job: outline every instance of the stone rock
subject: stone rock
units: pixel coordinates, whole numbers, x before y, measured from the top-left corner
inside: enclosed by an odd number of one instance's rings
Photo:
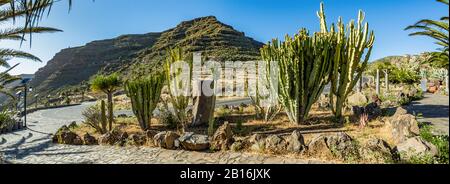
[[[339,132],[341,133],[328,134],[324,135],[324,134],[316,136],[308,145],[308,154],[313,155],[324,157],[335,157],[343,160],[350,161],[359,159],[359,154],[357,146],[349,135],[345,133]]]
[[[287,144],[287,142],[281,137],[277,135],[271,135],[265,139],[265,150],[268,151],[275,153],[280,153],[286,150]]]
[[[286,139],[287,143],[287,151],[295,153],[299,153],[305,150],[306,148],[303,136],[301,135],[299,131],[295,131]]]
[[[399,116],[408,114],[408,111],[402,107],[398,107],[396,110],[395,114],[393,115],[395,116]]]
[[[113,133],[109,132],[108,133],[101,135],[98,139],[98,143],[101,145],[111,145],[111,146],[115,144],[118,140],[117,135],[116,137]]]
[[[146,137],[143,135],[135,134],[133,134],[129,136],[126,142],[127,145],[132,146],[140,146],[144,145],[146,141]]]
[[[164,139],[167,132],[165,131],[161,132],[160,132],[153,137],[154,146],[159,147],[165,147],[165,145],[166,145],[164,141],[166,140]]]
[[[62,126],[53,137],[53,141],[54,143],[72,145],[82,145],[83,143],[83,142],[80,136],[79,136],[75,133],[71,131],[70,130],[67,126]]]
[[[253,144],[258,142],[266,137],[267,136],[265,136],[261,134],[254,134],[247,139],[250,144]]]
[[[120,134],[119,138],[120,140],[124,140],[128,139],[129,136],[127,132],[124,132]]]
[[[406,110],[400,107],[399,107],[396,112],[394,116],[390,118],[388,118],[387,123],[388,128],[391,132],[392,137],[395,143],[397,144],[402,142],[411,137],[412,137],[416,136],[420,134],[420,130],[415,116],[409,114],[408,115]]]
[[[228,122],[226,122],[221,126],[219,127],[213,136],[211,142],[211,148],[214,150],[221,150],[226,151],[233,142],[233,133],[231,128]]]
[[[147,142],[151,143],[149,142],[153,143],[153,139],[156,134],[158,134],[158,131],[152,130],[148,130],[144,133],[146,136]]]
[[[368,103],[368,99],[367,98],[364,94],[360,92],[357,92],[352,95],[348,97],[347,102],[348,100],[348,105],[353,106],[363,106],[367,104]]]
[[[195,97],[194,101],[193,112],[193,116],[194,114],[193,120],[191,124],[191,126],[197,126],[208,125],[209,122],[213,120],[214,116],[214,111],[216,100],[216,96],[214,95],[205,95],[204,92],[199,92],[199,96]],[[212,80],[203,80],[199,82],[198,82],[197,86],[200,86],[198,89],[202,89],[201,86],[209,84],[214,84]]]
[[[83,138],[85,146],[86,145],[97,145],[98,143],[97,139],[89,134],[90,133],[85,133],[87,134],[84,134]]]
[[[180,136],[177,133],[170,131],[166,133],[164,137],[164,141],[166,146],[164,147],[167,149],[174,149],[176,147],[175,142]]]
[[[376,138],[372,138],[366,142],[359,150],[361,158],[366,161],[377,163],[394,163],[395,160],[397,160],[396,155],[389,146],[384,140]]]
[[[412,137],[414,138],[410,138],[403,142],[397,145],[395,149],[399,153],[401,161],[402,160],[408,160],[414,157],[430,156],[433,157],[438,155],[438,151],[436,147],[432,144],[426,141],[419,137]]]
[[[185,133],[179,138],[178,139],[181,145],[185,150],[196,151],[201,151],[209,149],[210,145],[208,136],[206,135],[201,135],[195,134],[191,132],[186,132],[188,133]]]

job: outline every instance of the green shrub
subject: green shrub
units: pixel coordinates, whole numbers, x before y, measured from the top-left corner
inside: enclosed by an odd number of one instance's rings
[[[9,112],[5,110],[1,111],[0,112],[0,129],[3,128],[9,127],[10,126],[15,122],[13,117],[13,113],[11,112]]]
[[[438,157],[434,158],[432,163],[447,164],[449,164],[449,136],[445,135],[441,135],[437,136],[432,134],[431,131],[431,126],[429,125],[423,125],[422,123],[421,127],[420,136],[425,140],[431,143],[436,146],[439,152],[439,153]],[[425,161],[429,161],[427,162],[430,163],[429,158],[423,159],[425,158],[418,158],[412,161],[414,161],[420,163]]]

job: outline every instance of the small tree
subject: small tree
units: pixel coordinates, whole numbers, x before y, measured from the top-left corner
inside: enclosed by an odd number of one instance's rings
[[[121,82],[119,78],[118,74],[115,73],[107,76],[105,75],[98,75],[93,78],[91,82],[91,88],[93,91],[102,92],[106,94],[107,95],[108,111],[109,130],[111,131],[112,130],[113,114],[113,95],[116,90],[121,86]]]

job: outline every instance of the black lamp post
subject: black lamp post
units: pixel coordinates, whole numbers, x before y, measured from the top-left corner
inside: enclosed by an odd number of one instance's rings
[[[28,90],[32,91],[32,88],[28,88],[27,84],[32,80],[28,78],[24,78],[26,79],[23,79],[21,83],[23,84],[24,90],[24,127],[27,127],[27,96]]]

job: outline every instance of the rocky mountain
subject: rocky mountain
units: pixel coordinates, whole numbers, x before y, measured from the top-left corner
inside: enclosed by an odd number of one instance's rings
[[[127,76],[147,74],[152,71],[158,70],[162,70],[161,64],[164,59],[166,50],[180,45],[185,51],[192,52],[202,52],[204,56],[215,59],[217,61],[240,61],[257,60],[259,57],[259,49],[263,44],[245,36],[245,34],[234,29],[230,26],[222,23],[212,16],[209,16],[183,22],[174,28],[158,33],[151,33],[140,35],[127,35],[112,39],[97,41],[92,42],[80,47],[65,49],[55,55],[55,57],[49,61],[47,65],[38,71],[35,78],[32,82],[32,86],[40,92],[49,92],[69,86],[77,85],[98,73],[109,73],[118,71]]]

